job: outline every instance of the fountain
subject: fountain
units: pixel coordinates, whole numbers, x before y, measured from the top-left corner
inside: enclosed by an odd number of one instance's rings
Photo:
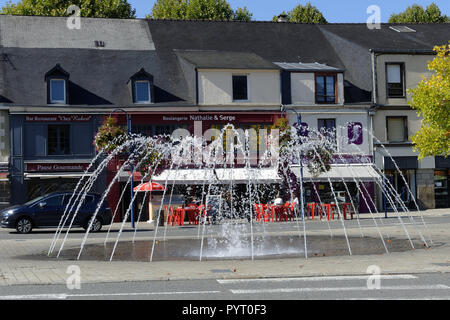
[[[393,186],[355,144],[349,144],[353,148],[352,157],[360,160],[376,185],[381,189],[392,208],[407,239],[393,239],[388,233],[382,218],[376,216],[379,212],[362,179],[354,170],[352,161],[338,152],[337,147],[340,143],[333,132],[310,130],[305,134],[293,127],[283,132],[274,129],[270,132],[238,129],[230,123],[220,130],[215,129],[204,137],[193,136],[188,133],[156,136],[149,137],[133,134],[114,140],[97,154],[76,187],[66,207],[48,252],[48,256],[64,259],[127,260],[142,261],[177,260],[264,259],[278,257],[311,257],[350,254],[377,254],[408,250],[433,244],[431,237],[426,241],[422,229],[427,230],[425,222],[421,215],[422,225],[417,223]],[[137,170],[145,169],[140,182],[156,181],[165,186],[156,214],[152,239],[135,240],[144,206],[140,209],[131,240],[120,240],[132,207],[136,201],[138,193],[134,193],[115,238],[110,240],[112,224],[108,229],[103,243],[88,243],[90,232],[88,227],[79,247],[65,247],[72,224],[87,194],[92,188],[96,180],[114,158],[125,154],[126,158],[105,190],[95,212],[95,216],[122,172],[130,168]],[[165,206],[170,207],[175,194],[185,185],[193,186],[199,194],[199,202],[211,213],[199,215],[197,223],[186,228],[169,226],[165,218]],[[306,196],[315,196],[320,207],[326,201],[317,186],[315,180],[321,176],[330,190],[327,201],[335,204],[338,221],[329,220],[321,214],[317,221],[309,220],[301,208]],[[282,191],[289,196],[284,199],[291,203],[296,202],[288,219],[274,223],[264,217],[258,217],[256,204],[266,203],[274,198],[276,191]],[[341,176],[336,179],[341,181],[348,196],[350,210],[355,214],[359,236],[349,235],[349,227],[355,226],[353,222],[345,219],[339,196],[328,171],[337,163],[351,173],[351,181]],[[370,217],[379,239],[364,235],[359,208],[348,184],[353,184],[369,212]],[[307,228],[321,228],[325,223],[330,236],[308,234]],[[402,218],[402,213],[408,217],[420,240],[413,239]],[[182,179],[187,172],[194,176],[196,183]],[[143,203],[150,198],[149,190],[144,192]],[[118,203],[112,212],[115,218],[119,208]],[[134,176],[130,174],[125,187],[130,184]],[[123,189],[119,199],[120,204],[127,189]],[[303,175],[304,168],[309,173],[309,179]],[[310,195],[304,194],[308,184]]]

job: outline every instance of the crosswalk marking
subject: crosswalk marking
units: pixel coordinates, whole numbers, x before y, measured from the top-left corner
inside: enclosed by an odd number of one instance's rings
[[[366,287],[337,287],[315,288],[289,288],[267,289],[241,289],[237,290],[231,289],[230,291],[234,294],[247,294],[270,293],[284,293],[307,292],[322,292],[345,291],[369,291],[402,290],[446,290],[450,289],[450,287],[445,285],[439,284],[438,285],[410,286],[383,286],[379,289],[369,289]]]
[[[217,282],[221,284],[232,284],[248,282],[281,282],[304,281],[306,282],[311,281],[336,281],[359,280],[367,280],[369,277],[369,275],[365,275],[363,276],[334,276],[312,277],[308,277],[286,278],[267,278],[245,279],[217,279]],[[381,275],[379,276],[381,280],[406,280],[417,279],[417,276],[410,275],[404,274],[406,275]]]
[[[221,293],[221,291],[190,291],[188,292],[148,292],[126,293],[103,293],[81,294],[68,294],[64,293],[60,294],[46,294],[24,295],[16,295],[0,296],[0,300],[43,300],[47,299],[56,300],[60,300],[75,297],[102,297],[133,296],[139,296],[162,295],[178,295],[201,294],[210,294]]]

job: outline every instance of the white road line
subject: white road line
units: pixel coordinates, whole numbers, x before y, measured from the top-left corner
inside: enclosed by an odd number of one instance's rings
[[[221,293],[221,291],[190,291],[188,292],[151,292],[129,293],[104,293],[82,294],[65,294],[67,293],[59,294],[46,294],[24,295],[16,295],[0,296],[0,300],[32,300],[59,299],[65,299],[73,297],[81,297],[79,298],[88,297],[103,297],[126,296],[138,296],[161,295],[177,295],[200,294],[208,294]]]
[[[336,281],[359,280],[368,280],[369,275],[365,276],[334,276],[312,277],[308,277],[286,278],[268,278],[246,279],[217,279],[217,282],[221,284],[233,284],[247,282],[281,282],[304,281]],[[417,277],[412,275],[380,275],[380,280],[406,280],[417,279]]]
[[[291,288],[269,289],[261,289],[241,290],[237,290],[231,289],[230,291],[234,294],[247,294],[270,293],[283,293],[306,292],[323,292],[346,291],[372,291],[374,292],[390,290],[442,290],[446,290],[450,289],[450,287],[440,284],[439,285],[417,286],[391,286],[381,287],[381,289],[369,289],[366,287],[337,287],[315,288]]]

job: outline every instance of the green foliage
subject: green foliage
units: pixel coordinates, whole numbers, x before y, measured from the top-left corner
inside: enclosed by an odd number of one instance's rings
[[[126,133],[121,127],[117,125],[117,120],[112,117],[107,117],[99,130],[94,139],[94,144],[98,150],[104,149],[108,152],[112,152],[114,150],[119,146],[125,142],[126,138]]]
[[[246,7],[237,9],[235,12],[226,0],[157,0],[154,5],[151,13],[146,17],[153,19],[197,20],[227,20],[250,21],[252,16],[252,14],[248,11]]]
[[[307,23],[321,23],[323,24],[328,22],[324,17],[322,13],[314,5],[313,7],[309,1],[306,5],[299,5],[290,11],[286,13],[284,10],[280,15],[286,15],[288,22]],[[272,20],[277,22],[278,16],[274,16]]]
[[[16,4],[9,1],[1,8],[0,14],[19,15],[23,15],[28,16],[32,15],[45,16],[68,16],[66,10],[72,5],[77,5],[80,9],[80,16],[85,17],[110,18],[135,18],[136,10],[131,7],[127,0],[22,0]]]
[[[291,133],[291,127],[287,118],[280,118],[275,121],[275,123],[269,128],[272,130],[277,129],[275,130],[279,130],[279,141],[280,153],[283,153],[285,150],[289,145],[291,140],[292,140]]]
[[[450,22],[450,17],[442,14],[438,6],[434,2],[424,9],[422,6],[415,4],[409,7],[404,11],[398,14],[392,14],[389,19],[388,23],[441,23]]]
[[[234,17],[233,20],[238,21],[244,21],[246,22],[251,21],[253,14],[248,11],[247,7],[243,7],[245,8],[237,8],[234,13]]]
[[[422,115],[423,117],[421,129],[412,137],[412,141],[415,145],[414,149],[419,152],[419,158],[436,155],[450,156],[450,41],[449,44],[435,47],[436,57],[428,63],[428,69],[434,73],[428,80],[425,76],[415,89],[407,90],[412,96],[410,103],[411,107],[417,110],[418,116]]]

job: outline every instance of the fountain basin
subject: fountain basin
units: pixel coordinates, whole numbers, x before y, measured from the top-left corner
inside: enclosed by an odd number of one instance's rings
[[[253,259],[260,259],[298,258],[305,256],[304,249],[304,240],[301,236],[283,235],[267,235],[263,237],[253,237]],[[251,239],[248,235],[241,238],[239,244],[232,245],[227,238],[209,237],[203,240],[202,260],[248,260],[252,258]],[[152,261],[174,261],[178,260],[191,261],[200,261],[201,239],[194,238],[156,240]],[[345,236],[319,236],[307,236],[307,248],[308,258],[330,256],[343,256],[350,255]],[[120,241],[115,251],[113,261],[149,261],[152,250],[153,240],[141,240],[133,242],[129,241]],[[384,246],[379,238],[365,237],[348,237],[353,255],[378,255],[386,253]],[[87,244],[84,248],[80,260],[109,261],[114,245],[114,241],[106,244]],[[400,252],[412,250],[409,240],[404,239],[391,238],[390,240],[385,240],[389,252]],[[77,258],[80,247],[67,249],[62,251],[59,258],[71,260]],[[414,240],[414,248],[419,249],[423,248],[423,243]]]

